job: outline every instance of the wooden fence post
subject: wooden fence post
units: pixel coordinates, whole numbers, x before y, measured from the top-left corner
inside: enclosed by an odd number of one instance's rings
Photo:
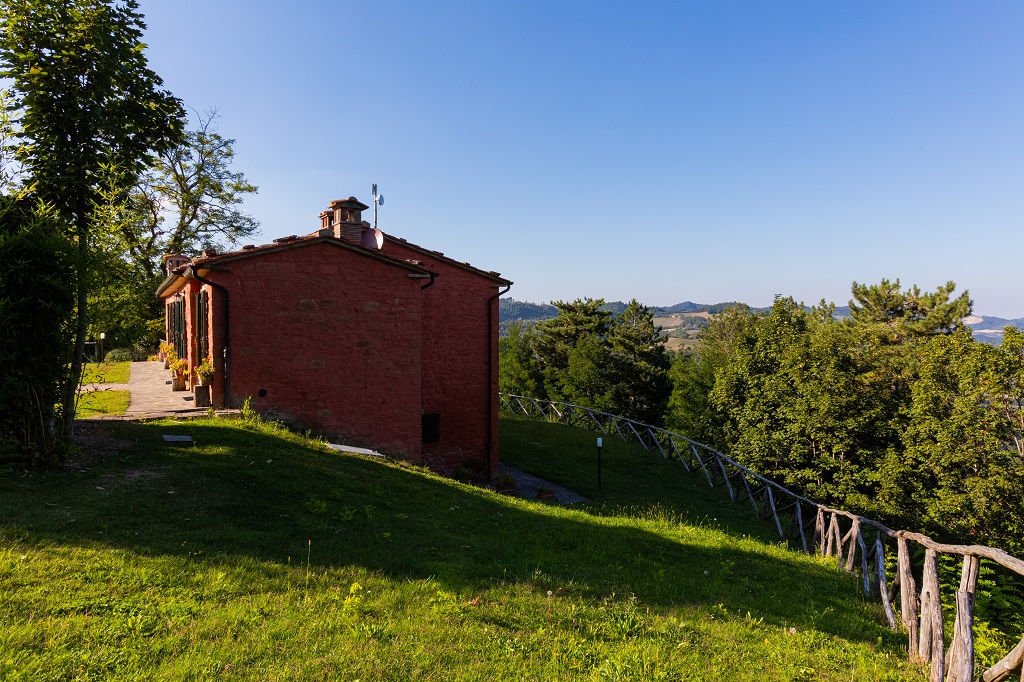
[[[845,572],[852,573],[854,567],[857,543],[860,532],[860,521],[859,517],[854,517],[851,528],[846,537],[849,538],[848,543],[845,567]]]
[[[933,549],[926,549],[923,578],[922,580],[919,655],[922,660],[930,663],[931,669],[930,682],[944,682],[944,648],[942,610],[938,578],[938,555]]]
[[[799,500],[796,500],[796,517],[795,515],[803,550],[805,554],[810,552],[805,534],[804,525],[801,508]]]
[[[961,583],[956,596],[957,609],[954,626],[954,632],[946,664],[948,672],[947,682],[972,682],[974,673],[973,611],[979,564],[978,556],[964,555]]]
[[[913,576],[907,540],[902,537],[897,538],[898,546],[898,565],[900,585],[900,609],[901,619],[908,632],[908,647],[909,657],[912,662],[919,658],[918,622],[918,609],[916,584]]]
[[[815,528],[812,540],[812,545],[819,547],[820,556],[824,558],[826,549],[825,540],[825,532],[824,511],[822,507],[818,506],[816,510]]]
[[[766,498],[780,538],[785,538],[786,536],[782,528],[780,520],[777,512],[773,494],[770,486],[766,485]]]
[[[870,597],[871,593],[871,586],[869,560],[868,551],[863,537],[863,533],[858,523],[857,542],[861,552],[861,563],[863,590],[866,597]]]
[[[891,629],[896,630],[896,621],[888,592],[885,564],[884,545],[880,537],[877,537],[875,545],[876,571],[880,595],[882,600],[884,610],[886,617]]]
[[[843,569],[843,549],[841,533],[837,515],[834,511],[831,516],[829,531],[829,549],[828,554],[831,555],[834,544],[838,568],[841,573]]]

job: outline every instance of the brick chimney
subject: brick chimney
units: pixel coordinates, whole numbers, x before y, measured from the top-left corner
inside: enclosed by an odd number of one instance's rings
[[[361,211],[369,208],[354,197],[349,197],[348,199],[331,201],[328,209],[319,214],[322,224],[319,236],[333,236],[357,244],[361,243],[363,232],[371,227],[368,222],[361,220]]]
[[[165,270],[168,275],[172,273],[172,271],[190,262],[191,257],[179,254],[167,254],[163,256]]]

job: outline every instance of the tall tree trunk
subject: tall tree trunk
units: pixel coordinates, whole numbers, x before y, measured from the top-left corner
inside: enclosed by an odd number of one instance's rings
[[[84,363],[84,349],[88,326],[88,284],[89,268],[88,217],[86,213],[86,199],[83,192],[76,199],[76,234],[78,242],[79,262],[77,266],[77,320],[73,352],[68,380],[64,391],[62,435],[67,444],[73,442],[76,398],[82,375]]]

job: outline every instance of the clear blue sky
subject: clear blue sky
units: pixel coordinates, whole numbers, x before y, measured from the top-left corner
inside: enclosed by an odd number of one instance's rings
[[[1017,2],[547,2],[363,2],[232,0],[143,0],[151,64],[172,91],[194,109],[219,108],[222,134],[237,139],[237,167],[261,188],[245,207],[263,223],[262,241],[318,228],[317,215],[331,199],[355,195],[367,204],[375,181],[387,199],[379,217],[381,229],[513,279],[512,297],[536,302],[587,296],[659,304],[740,300],[760,307],[781,293],[812,304],[822,298],[845,305],[851,283],[897,278],[928,290],[950,279],[971,292],[977,314],[1024,317],[1020,264],[1024,250],[1024,4]]]

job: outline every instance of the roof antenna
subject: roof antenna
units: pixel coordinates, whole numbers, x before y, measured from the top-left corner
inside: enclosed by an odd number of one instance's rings
[[[374,203],[374,224],[372,230],[365,230],[362,235],[361,241],[361,245],[365,248],[373,250],[379,250],[383,247],[384,239],[384,235],[377,227],[377,212],[378,206],[382,206],[384,202],[383,195],[378,194],[377,186],[374,182],[372,186],[372,191]]]
[[[377,230],[377,212],[378,206],[383,206],[384,198],[382,194],[378,194],[377,184],[373,183],[372,186],[372,191],[374,203],[374,229]]]

